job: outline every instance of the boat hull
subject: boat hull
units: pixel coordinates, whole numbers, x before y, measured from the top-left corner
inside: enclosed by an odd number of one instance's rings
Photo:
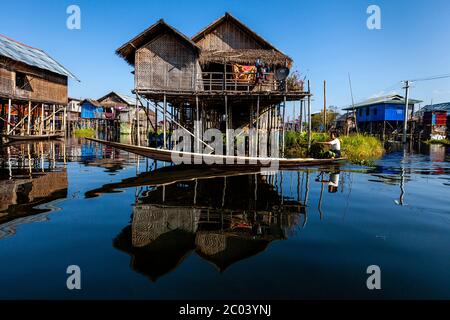
[[[64,137],[63,136],[63,134],[50,134],[48,135],[5,135],[4,137],[9,141],[26,141],[45,140],[52,140],[60,138]]]
[[[170,162],[174,162],[174,158],[183,159],[183,165],[198,165],[196,166],[207,165],[233,167],[253,167],[258,168],[262,167],[275,168],[273,169],[306,166],[323,165],[341,162],[346,158],[328,159],[302,158],[272,158],[252,157],[230,156],[202,154],[179,151],[156,149],[158,148],[145,147],[107,141],[93,138],[87,138],[88,140],[106,145],[135,154],[161,161]]]

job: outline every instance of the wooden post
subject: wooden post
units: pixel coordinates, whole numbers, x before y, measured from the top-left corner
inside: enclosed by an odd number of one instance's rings
[[[324,113],[323,117],[324,125],[324,132],[328,131],[327,130],[327,116],[326,99],[326,82],[324,79]]]
[[[296,123],[296,108],[295,101],[293,101],[293,128],[292,127],[291,130],[293,129],[294,132],[298,131],[297,130]]]
[[[41,107],[41,112],[40,127],[40,135],[43,135],[44,123],[44,105],[42,102]]]
[[[259,152],[259,126],[260,118],[259,120],[260,112],[260,96],[258,93],[257,100],[256,117],[256,139],[255,144],[256,144],[255,148],[255,152],[256,152],[255,156],[258,156]]]
[[[304,100],[302,100],[304,99],[300,100],[300,114],[299,116],[300,120],[299,118],[300,124],[299,122],[300,128],[300,132],[303,133],[303,119],[304,111],[303,113],[304,105]]]
[[[285,120],[286,102],[286,95],[284,95],[283,109],[282,118],[282,155],[284,158],[285,146]]]
[[[197,138],[196,147],[196,152],[199,153],[200,151],[200,131],[199,114],[199,100],[197,95],[196,98],[196,125],[195,123],[196,131],[196,135],[198,139]]]
[[[167,149],[167,143],[166,136],[167,138],[166,127],[166,120],[167,104],[166,95],[164,92],[163,105],[163,141],[163,148],[166,149]]]
[[[404,114],[403,133],[402,140],[403,144],[406,144],[407,140],[408,118],[409,96],[410,81],[407,81],[406,80],[404,90],[405,88],[405,101]]]
[[[27,131],[27,135],[30,135],[31,123],[31,101],[29,101],[28,104],[28,114]]]
[[[228,101],[226,93],[224,97],[225,109],[225,118],[226,136],[226,154],[229,155],[228,149],[229,139],[229,120],[228,105]],[[225,74],[224,72],[224,76],[225,78]],[[225,82],[224,83],[225,85]]]
[[[140,146],[140,123],[138,99],[138,95],[136,92],[135,96],[136,100],[135,110],[136,116],[136,122],[137,140],[137,145]]]
[[[64,109],[63,113],[63,117],[62,124],[64,133],[64,137],[66,137],[67,131],[67,106],[65,106]]]
[[[311,147],[312,130],[311,117],[311,97],[310,92],[311,94],[310,84],[310,80],[308,80],[308,152],[310,151]]]
[[[56,119],[55,118],[56,107],[53,103],[53,108],[52,112],[53,110],[52,117],[52,133],[55,133],[55,123]]]
[[[11,110],[12,106],[11,99],[9,99],[8,102],[8,107],[7,124],[7,133],[8,135],[10,131],[11,115]]]

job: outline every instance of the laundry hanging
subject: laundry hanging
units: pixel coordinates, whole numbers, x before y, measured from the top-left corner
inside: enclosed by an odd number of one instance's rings
[[[246,66],[237,64],[233,64],[233,73],[234,79],[239,81],[246,82],[255,82],[256,80],[256,67],[254,66]]]

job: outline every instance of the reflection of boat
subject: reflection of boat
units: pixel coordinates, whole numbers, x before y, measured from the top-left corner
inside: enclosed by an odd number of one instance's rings
[[[198,179],[211,179],[221,177],[229,177],[243,175],[247,175],[253,173],[258,173],[258,171],[250,168],[231,170],[218,167],[211,167],[199,168],[190,166],[180,165],[178,166],[170,166],[160,168],[152,172],[144,172],[135,177],[125,179],[116,183],[106,184],[97,189],[87,191],[85,195],[88,198],[95,197],[104,193],[112,193],[119,189],[143,186],[152,186],[173,184],[182,181],[186,181]]]
[[[52,140],[64,137],[64,133],[54,133],[56,134],[36,135],[5,135],[4,137],[10,141],[24,141],[43,140]]]
[[[213,166],[240,167],[268,167],[275,166],[279,168],[283,168],[318,165],[335,163],[346,159],[345,158],[331,159],[299,158],[281,158],[234,156],[203,154],[196,153],[161,149],[131,145],[91,138],[86,138],[92,141],[100,143],[142,156],[161,161],[170,162],[176,157],[181,158],[186,162],[192,165],[203,165],[215,163]]]

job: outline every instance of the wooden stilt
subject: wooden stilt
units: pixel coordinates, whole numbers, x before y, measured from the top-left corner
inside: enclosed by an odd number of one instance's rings
[[[135,110],[136,116],[136,123],[137,141],[137,145],[140,146],[140,123],[139,110],[138,97],[137,92],[135,96],[136,100]]]
[[[284,97],[283,107],[282,120],[282,155],[284,158],[285,148],[285,122],[286,104],[286,94]]]
[[[311,147],[312,130],[311,115],[311,103],[310,86],[310,82],[308,79],[308,152],[310,151]]]
[[[260,118],[259,120],[260,112],[260,97],[258,94],[257,99],[256,117],[256,133],[255,150],[255,156],[258,156],[259,152],[258,150],[259,142],[259,126]]]
[[[28,104],[28,113],[27,130],[27,135],[30,135],[31,123],[31,101],[29,101]]]
[[[55,122],[56,120],[55,115],[56,111],[56,107],[53,103],[52,108],[53,106],[52,115],[52,122],[51,129],[52,133],[55,133]]]
[[[163,141],[163,148],[166,149],[167,149],[167,142],[166,123],[166,119],[167,105],[166,94],[164,94],[163,103]]]
[[[9,135],[10,131],[11,117],[11,110],[12,106],[11,99],[9,99],[8,102],[8,107],[7,124],[7,132]]]

